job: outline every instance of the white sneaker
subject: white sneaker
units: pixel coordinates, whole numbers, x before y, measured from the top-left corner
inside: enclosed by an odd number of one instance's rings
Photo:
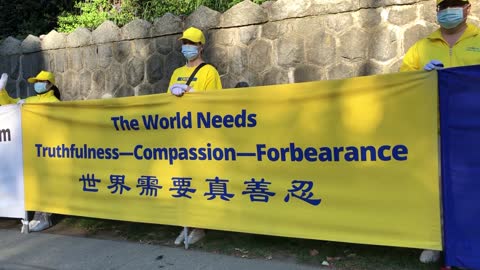
[[[37,232],[42,231],[52,226],[52,224],[49,213],[39,212],[35,212],[35,214],[33,220],[29,222],[29,231],[32,232]]]
[[[191,233],[189,234],[188,239],[188,244],[190,245],[194,244],[200,240],[205,237],[205,231],[202,229],[193,229]]]
[[[420,262],[425,263],[432,263],[438,261],[440,257],[440,251],[428,250],[423,250],[420,256]]]
[[[185,231],[186,230],[182,229],[181,233],[178,235],[174,242],[175,245],[179,245],[182,244],[185,239]]]

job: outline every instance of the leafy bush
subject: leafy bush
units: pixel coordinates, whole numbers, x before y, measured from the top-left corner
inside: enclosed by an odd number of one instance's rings
[[[66,12],[58,17],[58,30],[61,32],[71,32],[79,27],[83,27],[91,29],[95,28],[105,21],[109,20],[113,21],[119,25],[123,25],[134,19],[135,17],[131,7],[132,7],[131,1],[124,1],[121,7],[113,5],[110,0],[88,0],[84,1],[76,1],[74,6],[77,10],[73,12]]]
[[[148,21],[152,21],[156,18],[160,17],[166,13],[171,13],[177,15],[189,15],[202,5],[221,12],[226,10],[236,4],[240,3],[243,0],[123,0],[120,5],[114,6],[112,0],[75,0],[75,6],[76,10],[73,12],[64,12],[58,19],[58,30],[62,32],[71,32],[79,27],[85,27],[91,29],[95,28],[106,20],[114,21],[117,25],[122,26],[135,18],[140,18]],[[253,2],[260,4],[268,0],[253,0]]]

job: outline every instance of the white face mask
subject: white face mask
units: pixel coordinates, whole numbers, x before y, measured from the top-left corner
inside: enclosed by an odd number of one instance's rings
[[[193,60],[197,58],[199,54],[199,47],[194,45],[182,45],[182,53],[187,60]]]
[[[438,12],[437,15],[437,20],[440,25],[444,28],[446,29],[450,29],[454,28],[459,25],[464,21],[464,8],[462,7],[457,7],[453,8],[447,8]]]
[[[36,93],[40,94],[46,92],[48,90],[47,87],[47,83],[45,82],[36,82],[34,85],[34,89]]]

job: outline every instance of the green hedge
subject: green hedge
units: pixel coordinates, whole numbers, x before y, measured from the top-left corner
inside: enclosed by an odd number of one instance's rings
[[[202,5],[218,11],[223,12],[243,0],[123,0],[121,5],[114,6],[112,0],[85,0],[83,1],[77,0],[74,5],[75,9],[70,12],[63,12],[58,18],[58,30],[61,32],[71,32],[79,27],[85,27],[91,29],[95,28],[106,20],[114,21],[117,25],[122,26],[136,18],[144,19],[148,21],[152,21],[156,18],[160,17],[166,13],[172,13],[176,15],[188,15]],[[268,0],[253,0],[253,2],[260,4]]]

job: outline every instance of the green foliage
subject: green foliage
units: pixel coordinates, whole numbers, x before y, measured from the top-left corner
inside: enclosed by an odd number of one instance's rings
[[[59,31],[64,32],[71,32],[79,27],[83,27],[91,29],[95,28],[105,21],[110,20],[121,26],[127,23],[135,18],[133,6],[130,1],[124,1],[122,6],[116,6],[112,4],[110,0],[87,0],[85,1],[77,1],[74,6],[77,11],[71,12],[66,12],[59,16],[58,19]]]
[[[135,18],[144,19],[148,21],[152,21],[156,18],[163,16],[166,13],[171,13],[177,15],[189,15],[202,5],[218,11],[223,12],[234,5],[239,3],[243,0],[122,0],[120,6],[115,6],[112,0],[75,0],[75,12],[65,12],[58,18],[59,32],[71,32],[79,27],[85,27],[91,29],[95,28],[106,20],[111,20],[121,27]],[[260,4],[268,0],[253,0],[254,3]]]

